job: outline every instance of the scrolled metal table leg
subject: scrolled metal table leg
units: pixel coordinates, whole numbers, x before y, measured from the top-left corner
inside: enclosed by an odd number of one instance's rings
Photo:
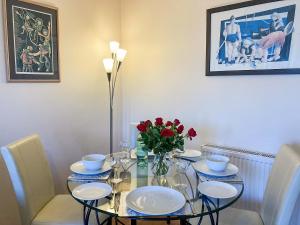
[[[89,224],[89,220],[91,212],[91,208],[86,209],[88,208],[85,206],[84,205],[83,212],[83,219],[84,225],[88,225]],[[91,206],[93,206],[94,202],[95,201],[91,201]],[[88,203],[88,202],[89,201],[85,202]]]
[[[97,211],[95,211],[97,224],[100,225],[101,225],[100,218],[99,220],[99,215]],[[96,207],[98,204],[98,200],[96,200],[95,205]]]
[[[212,211],[209,203],[206,197],[204,196],[203,198],[207,208],[209,212],[211,212]],[[209,213],[210,221],[211,221],[211,225],[215,225],[215,222],[213,214],[211,213]]]
[[[210,203],[216,208],[214,209],[219,209],[220,205],[220,199],[217,199],[217,205],[211,200],[205,196],[201,199],[205,198],[204,200],[207,208],[210,212],[211,210],[211,208],[209,203]],[[212,225],[218,225],[219,223],[219,217],[220,211],[218,210],[216,212],[216,220],[214,220],[214,217],[212,213],[209,214],[210,218],[210,221]]]
[[[137,221],[134,219],[131,220],[131,225],[137,225]]]
[[[203,199],[202,199],[202,206],[201,206],[201,215],[199,219],[198,224],[197,225],[200,225],[203,219],[203,212],[204,212],[204,202]],[[202,197],[201,197],[202,198]]]
[[[216,225],[220,224],[219,223],[219,211],[217,211],[216,214]],[[219,205],[220,201],[221,200],[217,199],[217,207],[219,210]]]
[[[123,225],[125,225],[123,222],[118,219],[118,217],[115,217],[115,219],[116,225],[120,224],[119,223]]]
[[[110,216],[107,221],[107,223],[108,225],[112,225],[112,217]]]
[[[87,225],[85,221],[86,207],[84,204],[83,211],[83,224],[86,225]]]
[[[187,220],[185,219],[180,219],[180,225],[187,225]]]
[[[91,213],[92,209],[91,208],[84,205],[83,210],[83,224],[85,225],[89,225],[89,220]],[[96,221],[98,225],[102,225],[106,224],[108,225],[112,225],[112,216],[110,216],[107,218],[101,223],[99,216],[99,212],[95,210],[96,220]],[[94,203],[96,207],[98,204],[98,200],[94,201],[91,201],[90,206],[94,207]],[[88,201],[85,201],[85,204],[88,204]]]

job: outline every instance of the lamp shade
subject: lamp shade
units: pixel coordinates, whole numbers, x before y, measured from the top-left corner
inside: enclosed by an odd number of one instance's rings
[[[118,49],[116,53],[116,55],[117,61],[122,62],[124,61],[122,60],[124,60],[127,53],[127,51],[123,49]]]
[[[103,59],[103,61],[104,67],[107,73],[111,73],[113,69],[114,61],[114,60],[110,58],[107,58]]]
[[[112,53],[117,53],[117,49],[118,50],[120,45],[119,42],[115,41],[112,41],[108,44],[110,45],[110,49]]]

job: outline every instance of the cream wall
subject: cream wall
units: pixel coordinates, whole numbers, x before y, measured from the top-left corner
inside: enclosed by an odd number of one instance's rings
[[[199,133],[199,137],[187,146],[198,147],[202,143],[214,143],[222,145],[233,146],[273,153],[277,152],[282,143],[300,143],[300,104],[298,104],[300,75],[260,76],[205,77],[206,9],[240,1],[220,0],[163,0],[122,0],[122,42],[129,51],[129,56],[125,66],[126,79],[122,79],[124,138],[128,138],[128,124],[133,121],[138,121],[159,116],[170,118],[178,117],[188,126],[194,126]]]
[[[249,149],[273,153],[277,152],[283,143],[300,143],[300,106],[298,99],[300,95],[299,83],[300,75],[260,76],[205,77],[206,9],[241,1],[219,0],[122,0],[122,8],[121,13],[122,43],[130,51],[124,69],[124,78],[122,82],[123,112],[123,133],[124,139],[129,139],[129,123],[159,116],[170,118],[176,117],[182,120],[187,127],[194,126],[199,133],[198,138],[187,146],[198,148],[201,143],[213,143],[223,145],[241,147]],[[292,225],[300,224],[299,203],[298,199],[298,206],[295,210]]]
[[[69,165],[79,159],[85,154],[92,152],[98,152],[107,153],[109,148],[108,137],[109,120],[107,79],[102,64],[102,58],[110,56],[108,42],[113,39],[120,40],[120,0],[39,0],[39,1],[59,8],[60,57],[61,83],[51,84],[47,83],[37,84],[6,84],[2,18],[2,3],[0,7],[0,139],[0,145],[5,145],[24,136],[34,133],[40,134],[53,171],[58,192],[65,192],[65,180],[69,172]],[[14,194],[9,190],[11,187],[4,167],[1,163],[0,170],[0,225],[16,225],[18,220],[15,214],[15,204],[12,200]],[[115,147],[119,142],[120,132],[116,132]],[[118,118],[116,118],[117,123],[115,131],[120,130]]]

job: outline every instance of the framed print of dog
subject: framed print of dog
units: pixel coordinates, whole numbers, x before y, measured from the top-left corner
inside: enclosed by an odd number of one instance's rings
[[[254,0],[216,8],[207,9],[207,39],[206,62],[206,76],[227,75],[253,75],[276,74],[300,74],[300,4],[299,0]]]
[[[7,82],[60,82],[59,65],[58,38],[58,12],[57,8],[50,7],[27,1],[13,0],[4,0],[4,15],[6,47],[7,69]]]

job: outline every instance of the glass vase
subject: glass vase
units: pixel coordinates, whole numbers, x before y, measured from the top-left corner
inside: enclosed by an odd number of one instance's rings
[[[146,148],[145,150],[144,144],[138,141],[137,146],[136,154],[137,158],[137,165],[140,167],[146,167],[148,163],[148,152]]]
[[[169,169],[169,163],[167,159],[167,153],[164,153],[160,154],[156,154],[153,161],[152,167],[152,171],[155,176],[162,176],[166,175]]]

